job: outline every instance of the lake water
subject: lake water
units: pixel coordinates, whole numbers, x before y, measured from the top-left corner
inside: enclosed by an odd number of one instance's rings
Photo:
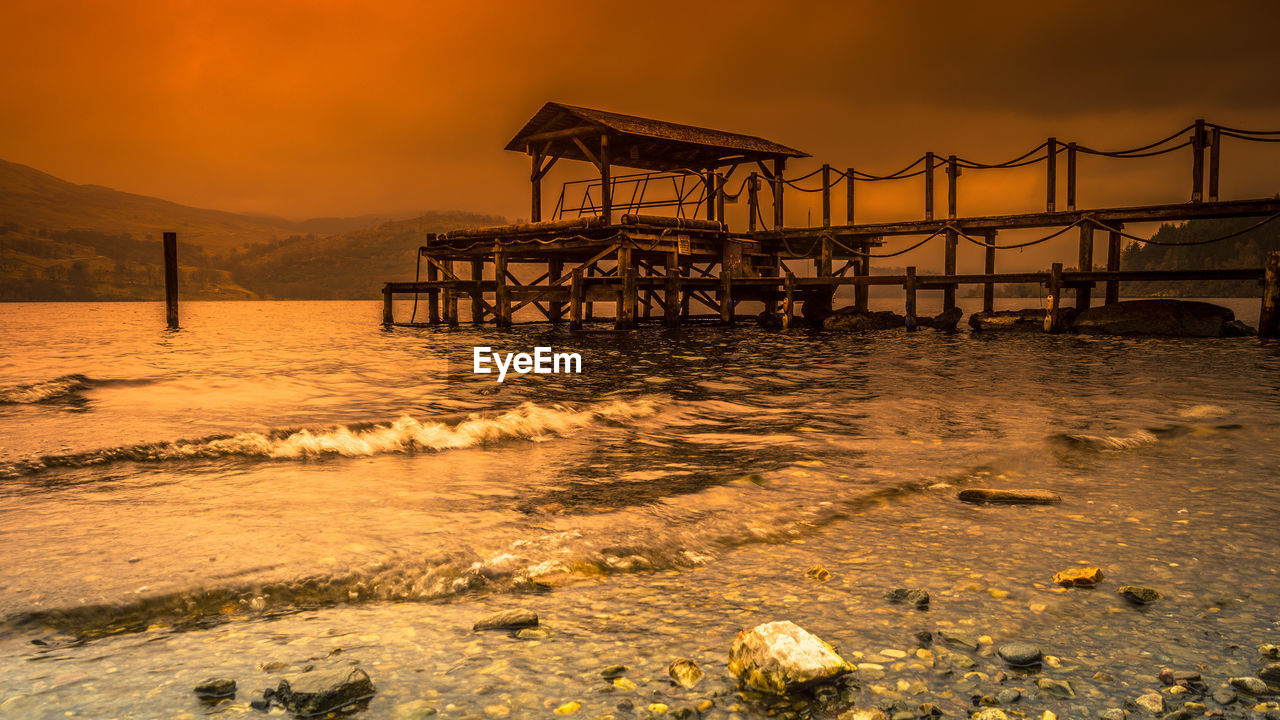
[[[706,327],[613,334],[605,323],[578,335],[546,326],[382,329],[379,303],[342,302],[185,303],[181,332],[165,332],[159,304],[0,304],[0,718],[162,718],[258,715],[247,703],[290,671],[359,664],[379,689],[360,717],[546,717],[573,701],[572,717],[642,717],[713,702],[703,717],[832,717],[849,706],[937,704],[950,717],[967,717],[975,697],[1017,687],[1025,696],[1007,710],[1086,718],[1162,686],[1160,668],[1199,670],[1211,689],[1258,668],[1257,645],[1280,642],[1280,451],[1280,346],[1247,338],[1196,340],[886,331],[866,336]],[[736,690],[724,664],[738,630],[780,618],[797,622],[865,666],[838,706],[800,697],[786,706]],[[479,376],[469,373],[473,345],[511,352],[546,346],[583,355],[582,375]],[[1065,498],[1054,506],[967,506],[954,498],[963,485],[1049,489]],[[1035,674],[1002,676],[991,643],[1031,641],[1056,659]],[[471,632],[478,616],[513,607],[537,611],[544,633]],[[238,679],[238,700],[206,707],[190,689],[210,675]],[[1063,590],[1050,581],[1057,570],[1100,566],[1108,579],[1096,590]],[[691,691],[672,685],[665,667],[680,656],[699,662],[707,678]],[[983,638],[976,651],[935,641],[927,653],[915,633],[944,629]],[[934,597],[927,612],[887,603],[886,590],[923,587]],[[1125,583],[1158,589],[1161,601],[1136,608],[1115,593]],[[1036,690],[1039,678],[1070,681],[1078,697],[1060,699]],[[1254,324],[1257,300],[1223,301]],[[624,663],[628,682],[610,683],[599,670]],[[825,582],[805,576],[817,564],[831,573]]]

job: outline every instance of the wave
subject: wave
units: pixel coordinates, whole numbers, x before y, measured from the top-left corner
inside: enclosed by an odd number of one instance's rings
[[[49,380],[0,388],[0,404],[32,404],[50,401],[76,394],[93,386],[94,381],[82,374],[68,374]]]
[[[1200,404],[1182,408],[1177,411],[1177,415],[1182,418],[1195,420],[1214,419],[1223,417],[1231,413],[1227,409],[1217,405],[1207,404]]]
[[[1127,435],[1095,435],[1079,433],[1062,433],[1052,437],[1071,446],[1090,450],[1109,451],[1118,451],[1131,450],[1157,443],[1159,438],[1152,432],[1145,430],[1137,430]]]
[[[359,457],[397,453],[434,452],[485,445],[515,439],[538,441],[571,433],[598,422],[620,423],[657,413],[659,403],[652,399],[610,401],[583,409],[527,403],[501,413],[473,414],[454,424],[437,420],[422,421],[407,415],[388,423],[360,423],[320,429],[289,429],[210,436],[196,439],[108,448],[81,453],[50,455],[0,466],[0,477],[19,477],[57,468],[79,468],[125,462],[153,463],[224,458],[276,460],[297,460],[330,456]]]

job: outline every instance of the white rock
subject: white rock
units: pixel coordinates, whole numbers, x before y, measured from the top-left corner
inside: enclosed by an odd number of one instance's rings
[[[836,653],[832,647],[817,637],[789,621],[776,621],[741,631],[734,640],[730,653],[729,671],[746,685],[760,691],[782,694],[799,685],[830,679],[855,669]]]

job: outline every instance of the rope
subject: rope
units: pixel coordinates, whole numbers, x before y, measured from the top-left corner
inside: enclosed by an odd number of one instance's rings
[[[892,174],[881,176],[872,175],[858,170],[854,170],[855,179],[866,181],[877,181],[906,178],[923,173],[923,170],[919,171],[910,175],[905,174],[917,165],[924,162],[926,156],[922,155],[906,167]]]
[[[1252,131],[1228,127],[1218,124],[1211,124],[1212,127],[1216,127],[1224,133],[1236,133],[1246,135],[1280,135],[1280,130],[1270,131]]]
[[[972,237],[959,228],[949,223],[943,228],[952,230],[965,239],[977,245],[998,250],[1024,248],[1046,242],[1062,234],[1086,221],[1096,222],[1089,218],[1083,218],[1071,224],[1042,238],[1026,242],[1008,245],[997,245]]]
[[[882,254],[862,253],[865,257],[872,258],[889,258],[904,254],[918,248],[943,232],[944,228],[940,228],[933,233],[917,243],[905,249],[891,253]]]
[[[1269,143],[1280,142],[1280,137],[1252,137],[1232,131],[1223,130],[1221,134],[1227,136],[1253,142],[1267,142]]]
[[[1041,158],[1037,158],[1024,162],[1025,159],[1043,149],[1047,148],[1048,142],[1047,140],[1038,146],[1011,160],[1002,163],[990,164],[980,163],[962,158],[957,158],[957,165],[967,168],[978,169],[1011,168],[1037,163],[1048,158],[1048,152]]]
[[[1094,155],[1117,158],[1142,158],[1158,156],[1172,152],[1188,146],[1192,144],[1191,139],[1179,144],[1164,149],[1147,152],[1128,151],[1118,152],[1108,152],[1100,151],[1081,145],[1077,145],[1076,149],[1081,152]]]

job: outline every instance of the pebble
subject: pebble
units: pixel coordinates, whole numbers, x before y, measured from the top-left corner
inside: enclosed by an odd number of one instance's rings
[[[1280,663],[1271,663],[1260,669],[1257,674],[1259,678],[1272,683],[1280,683]]]
[[[831,577],[831,573],[826,569],[820,565],[814,565],[807,570],[804,574],[807,578],[815,580],[819,582],[827,582]]]
[[[558,715],[566,715],[575,713],[580,709],[581,705],[575,701],[571,701],[561,705],[554,710],[554,713]]]
[[[531,611],[520,609],[495,612],[476,621],[473,625],[473,631],[500,629],[512,630],[536,626],[540,623],[537,614]]]
[[[662,703],[654,703],[649,705],[647,709],[650,714],[654,716],[664,715],[668,710],[668,706]]]
[[[1101,711],[1097,715],[1100,720],[1123,720],[1127,717],[1127,713],[1125,710],[1118,708],[1114,708]]]
[[[916,588],[896,588],[886,593],[886,599],[893,603],[897,603],[914,605],[918,609],[924,609],[928,607],[930,603],[930,596],[928,592],[922,589]]]
[[[510,716],[511,712],[510,708],[505,705],[495,705],[484,706],[484,712],[487,716],[495,718],[505,718]]]
[[[1008,720],[1008,716],[1001,710],[997,708],[986,708],[974,713],[970,716],[972,720]]]
[[[1021,692],[1014,688],[1007,688],[1000,691],[996,696],[997,701],[1002,705],[1008,705],[1016,702],[1021,699]]]
[[[1224,706],[1234,703],[1238,698],[1237,694],[1232,690],[1223,688],[1215,691],[1212,693],[1212,697],[1215,702]]]
[[[236,683],[234,679],[218,678],[210,678],[195,686],[194,691],[197,696],[203,699],[218,699],[232,697],[236,694]]]
[[[1131,586],[1128,585],[1118,588],[1118,594],[1135,604],[1143,605],[1152,603],[1162,598],[1162,594],[1153,589],[1137,586]]]
[[[870,709],[856,709],[847,711],[838,716],[838,720],[889,720],[882,710],[872,708]]]
[[[1255,696],[1266,695],[1271,694],[1267,685],[1262,679],[1254,677],[1233,677],[1228,680],[1229,684],[1238,690],[1242,691]]]
[[[1040,678],[1037,682],[1037,686],[1041,692],[1049,696],[1063,699],[1076,697],[1076,693],[1069,682],[1047,678]]]
[[[678,658],[670,663],[668,667],[668,675],[683,687],[687,689],[691,689],[701,682],[704,676],[703,670],[690,658]]]
[[[1096,567],[1087,567],[1083,568],[1070,568],[1056,573],[1053,577],[1053,582],[1064,587],[1091,587],[1104,579],[1102,571]]]
[[[954,646],[963,647],[972,650],[978,650],[978,642],[973,638],[965,634],[947,630],[941,630],[938,634],[944,642]]]
[[[1136,705],[1147,712],[1157,716],[1165,712],[1165,707],[1164,698],[1158,693],[1149,693],[1139,696],[1135,701]]]
[[[999,657],[1012,667],[1027,667],[1038,664],[1041,660],[1043,655],[1041,650],[1036,646],[1023,642],[1014,642],[1001,645],[998,650]]]

